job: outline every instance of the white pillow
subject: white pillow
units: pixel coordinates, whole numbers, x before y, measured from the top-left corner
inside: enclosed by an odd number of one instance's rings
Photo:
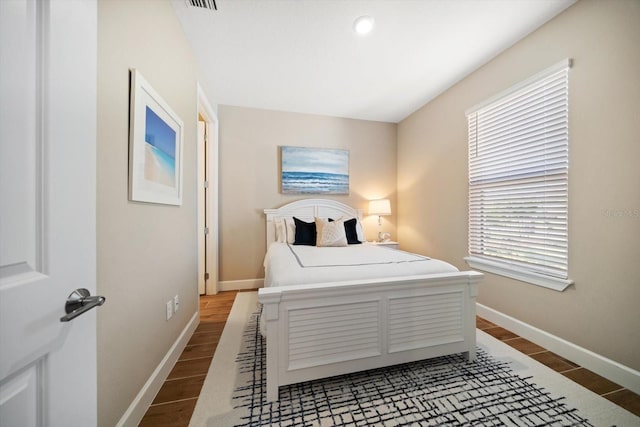
[[[356,228],[357,237],[360,242],[366,242],[365,234],[364,233],[363,226],[360,220],[361,219],[357,219]]]
[[[293,219],[294,218],[286,218],[285,220],[284,218],[285,227],[285,231],[286,239],[283,241],[289,244],[293,244],[295,241],[295,223]]]
[[[279,243],[283,243],[286,242],[286,233],[285,224],[283,219],[276,219],[274,222],[275,237],[275,241]]]
[[[339,247],[348,245],[343,221],[341,220],[331,221],[333,222],[326,221],[320,218],[315,218],[317,235],[316,246],[321,247]]]

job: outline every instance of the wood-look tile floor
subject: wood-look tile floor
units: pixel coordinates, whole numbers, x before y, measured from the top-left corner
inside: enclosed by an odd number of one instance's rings
[[[150,407],[139,425],[143,427],[184,427],[188,425],[214,353],[235,298],[237,291],[226,291],[214,296],[201,296],[200,301],[200,324]],[[576,382],[640,417],[640,396],[586,369],[547,350],[542,347],[482,318],[478,317],[476,323],[478,328],[491,335]]]
[[[214,296],[200,296],[200,323],[148,410],[138,426],[144,427],[179,427],[188,425],[218,343],[237,293],[236,291],[220,292]]]
[[[629,390],[550,351],[507,330],[484,319],[477,317],[476,327],[491,335],[532,358],[558,372],[577,383],[620,406],[640,417],[640,396]]]

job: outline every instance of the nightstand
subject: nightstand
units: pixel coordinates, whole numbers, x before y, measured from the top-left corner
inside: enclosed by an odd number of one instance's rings
[[[395,241],[380,242],[374,241],[369,243],[371,243],[372,244],[387,247],[393,249],[399,249],[399,243]]]

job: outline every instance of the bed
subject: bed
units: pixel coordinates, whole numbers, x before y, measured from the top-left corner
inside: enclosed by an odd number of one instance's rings
[[[265,209],[267,254],[265,258],[265,286],[258,291],[259,302],[263,305],[262,319],[267,348],[266,365],[266,388],[268,401],[278,401],[280,386],[451,354],[464,353],[470,362],[474,360],[476,348],[475,327],[475,303],[478,284],[484,275],[474,271],[459,271],[448,263],[418,255],[366,243],[335,248],[315,248],[292,245],[281,237],[292,217],[312,223],[316,218],[362,220],[362,211],[333,200],[306,199],[290,203],[277,209]],[[357,251],[371,257],[361,262]],[[388,261],[378,262],[383,255]],[[324,254],[315,258],[315,252]],[[357,237],[362,238],[361,228]]]

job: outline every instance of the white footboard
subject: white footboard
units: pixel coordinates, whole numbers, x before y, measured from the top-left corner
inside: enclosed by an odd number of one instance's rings
[[[476,345],[475,334],[475,303],[478,283],[484,275],[472,271],[402,278],[259,289],[259,301],[264,305],[263,313],[266,323],[267,363],[267,400],[272,401],[278,400],[278,388],[284,385],[451,354],[465,352],[470,361],[475,358]]]

